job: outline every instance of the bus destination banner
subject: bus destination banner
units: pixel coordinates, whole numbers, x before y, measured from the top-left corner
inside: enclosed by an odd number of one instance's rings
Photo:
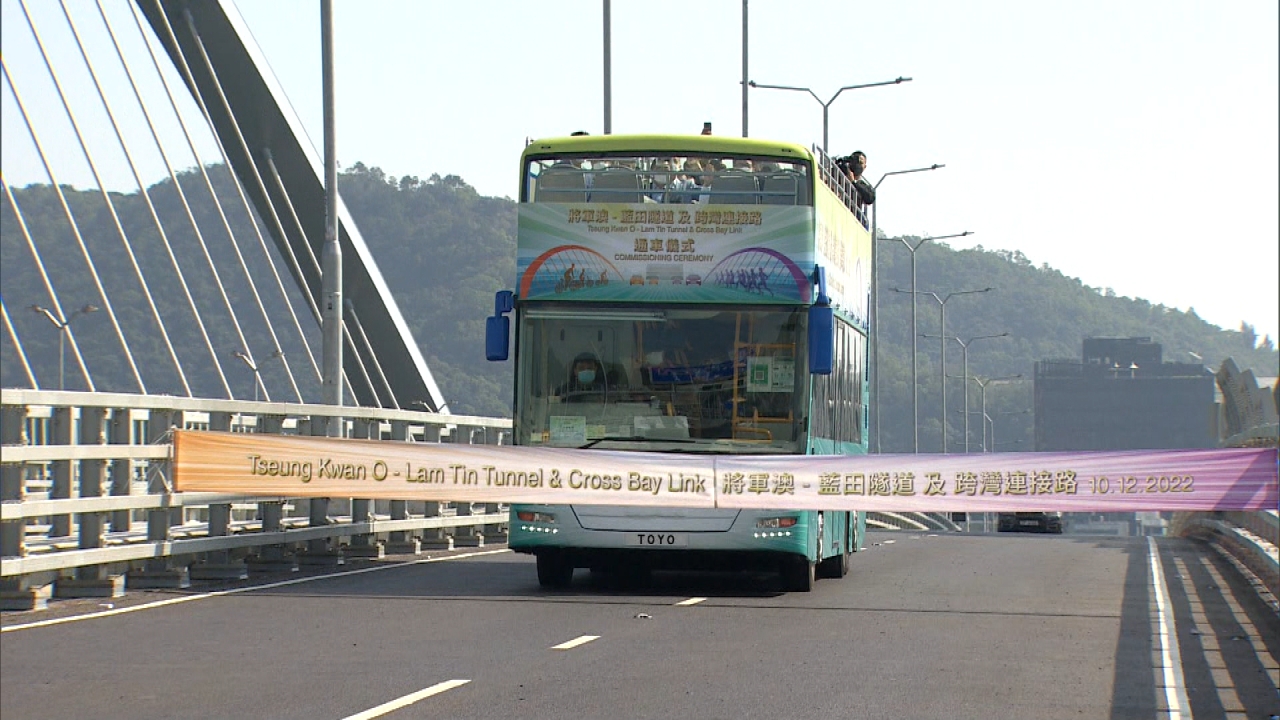
[[[875,511],[1056,511],[1075,512],[1275,509],[1279,503],[1276,449],[1236,449],[958,455],[736,456],[410,443],[180,430],[174,436],[173,478],[176,490],[291,497],[341,497],[443,501],[618,505],[705,508],[820,509]]]
[[[683,205],[588,203],[537,203],[518,206],[517,290],[520,299],[753,303],[809,303],[812,299],[811,278],[814,268],[814,209],[807,207],[756,205]]]

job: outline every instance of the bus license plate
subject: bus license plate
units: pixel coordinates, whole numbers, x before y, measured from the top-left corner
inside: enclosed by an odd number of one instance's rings
[[[683,533],[657,532],[629,532],[627,536],[627,545],[643,547],[687,547],[687,535]]]
[[[1020,523],[1021,526],[1035,526],[1039,525],[1039,521],[1033,520],[1021,520]]]

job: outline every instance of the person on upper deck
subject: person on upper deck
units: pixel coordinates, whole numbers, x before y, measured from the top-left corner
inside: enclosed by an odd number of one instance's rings
[[[670,203],[682,203],[687,204],[693,202],[695,198],[693,193],[684,191],[700,190],[701,186],[698,179],[704,168],[700,161],[695,158],[685,158],[681,164],[680,158],[673,158],[673,165],[674,176],[668,188],[674,192],[668,193],[665,200]]]
[[[865,179],[864,175],[867,165],[866,155],[860,150],[855,152],[837,161],[838,166],[844,170],[847,177],[853,185],[856,192],[859,209],[875,202],[875,188]]]

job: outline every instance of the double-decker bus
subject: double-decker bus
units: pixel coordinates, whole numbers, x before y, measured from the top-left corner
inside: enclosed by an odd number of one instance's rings
[[[867,452],[867,348],[871,239],[848,180],[822,152],[787,143],[708,136],[613,135],[558,138],[531,142],[521,155],[516,290],[499,294],[499,312],[515,311],[514,441],[517,445],[677,453],[758,454],[862,454]],[[787,590],[809,591],[816,577],[842,577],[864,540],[865,518],[861,512],[711,509],[516,504],[511,509],[509,548],[536,556],[538,581],[545,587],[566,587],[577,569],[647,573],[651,569],[777,570]],[[507,359],[506,319],[486,337],[489,359]]]

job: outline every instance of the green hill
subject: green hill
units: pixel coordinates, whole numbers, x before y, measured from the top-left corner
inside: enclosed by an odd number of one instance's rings
[[[483,356],[484,318],[491,312],[493,292],[514,284],[516,211],[512,200],[480,196],[458,176],[392,177],[358,163],[340,175],[341,196],[354,217],[454,413],[484,415],[510,414],[512,363],[486,363]],[[969,353],[970,374],[987,377],[1023,375],[1023,382],[988,388],[988,411],[996,420],[998,450],[1030,449],[1030,409],[1032,363],[1044,358],[1078,358],[1085,336],[1144,336],[1162,344],[1167,360],[1188,361],[1194,351],[1212,368],[1227,357],[1263,376],[1277,375],[1280,359],[1270,338],[1256,339],[1247,323],[1233,331],[1211,325],[1194,314],[1097,289],[1013,251],[961,250],[929,243],[918,252],[918,289],[940,293],[987,287],[997,288],[986,295],[956,298],[947,304],[947,334],[967,337],[1008,332],[1010,337],[976,342]],[[223,208],[220,215],[200,171],[185,172],[179,180],[211,254],[206,262],[180,197],[169,180],[148,191],[166,235],[162,238],[140,194],[111,196],[195,395],[226,396],[191,312],[163,241],[172,245],[190,292],[202,307],[223,306],[210,266],[218,271],[236,314],[205,311],[205,333],[221,357],[246,344],[256,350],[265,383],[276,399],[293,399],[281,366],[263,360],[274,346],[264,314],[288,351],[300,391],[311,402],[318,398],[319,386],[298,348],[305,334],[318,354],[319,334],[309,310],[279,265],[291,299],[281,297],[254,229],[224,167],[210,167],[207,173]],[[101,192],[63,189],[150,392],[182,393],[182,386]],[[898,242],[881,242],[881,395],[882,449],[887,452],[911,450],[910,297],[888,289],[909,287],[910,257]],[[0,282],[6,306],[43,387],[57,386],[58,335],[45,319],[23,309],[33,303],[48,304],[48,294],[7,197],[0,209]],[[57,194],[49,186],[15,189],[18,208],[65,307],[101,303]],[[76,322],[76,336],[99,390],[138,391],[111,322],[99,314]],[[920,339],[920,451],[937,452],[941,447],[939,341]],[[8,387],[29,385],[7,334],[0,350],[0,383]],[[958,379],[947,381],[952,444],[962,444],[962,386]],[[252,397],[253,377],[245,368],[223,361],[228,383],[239,398]],[[917,316],[920,333],[939,334],[937,302],[922,296]],[[241,242],[252,288],[226,236],[222,217]],[[947,352],[947,375],[961,374],[960,347],[953,342]],[[81,383],[68,353],[67,388]],[[979,423],[971,422],[971,444],[980,446]],[[267,255],[276,253],[264,228]],[[979,395],[975,387],[970,402],[976,412]],[[256,289],[265,312],[252,300]]]

